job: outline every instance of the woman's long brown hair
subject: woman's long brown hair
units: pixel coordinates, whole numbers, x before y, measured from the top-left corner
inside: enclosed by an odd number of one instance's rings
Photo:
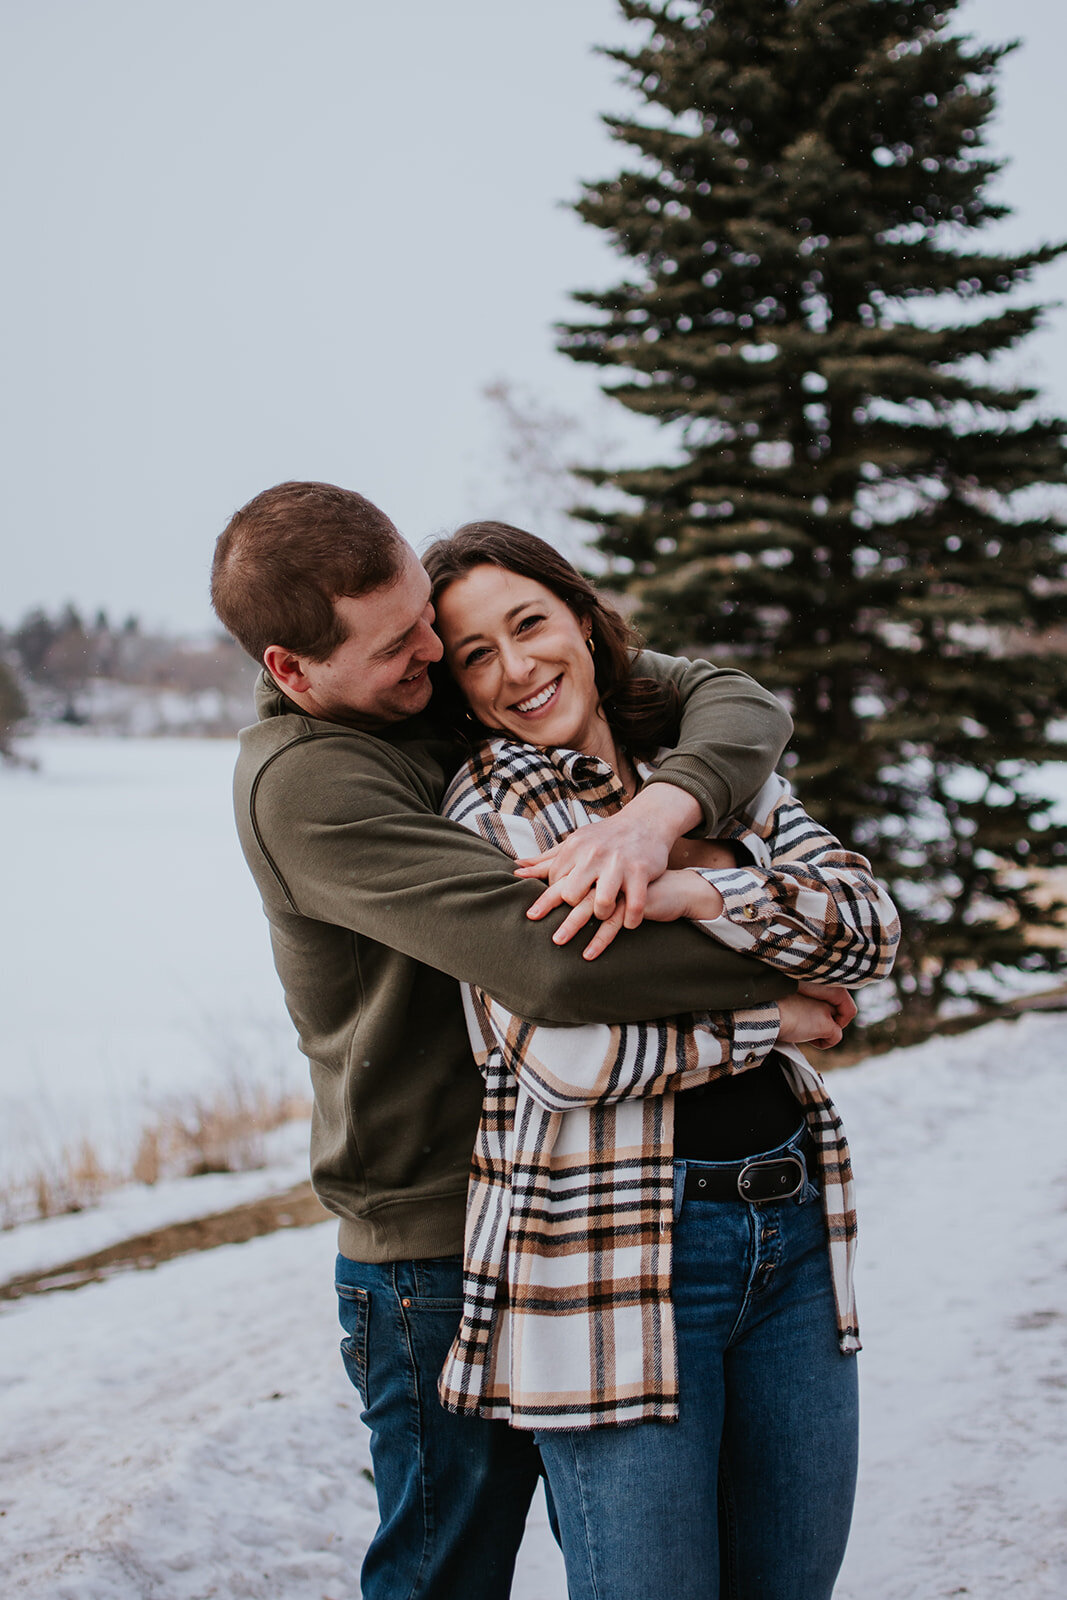
[[[506,523],[487,521],[469,523],[431,545],[422,558],[431,580],[434,602],[455,581],[479,566],[492,565],[540,583],[562,600],[581,621],[591,624],[595,680],[604,714],[612,731],[629,754],[648,757],[677,738],[679,710],[678,691],[651,678],[635,676],[632,667],[642,641],[622,616],[560,552],[537,536]],[[451,674],[443,664],[434,670],[434,706],[463,740],[480,739],[493,732],[474,721]]]

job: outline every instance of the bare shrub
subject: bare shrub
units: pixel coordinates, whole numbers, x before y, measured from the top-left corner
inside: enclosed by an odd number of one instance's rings
[[[264,1135],[287,1122],[308,1115],[308,1101],[287,1090],[276,1090],[232,1074],[222,1087],[183,1101],[176,1100],[162,1108],[142,1132],[132,1169],[139,1182],[151,1184],[169,1177],[252,1170],[265,1163]]]
[[[88,1137],[54,1151],[10,1180],[0,1182],[0,1228],[9,1228],[21,1222],[80,1211],[98,1202],[105,1193],[131,1182],[153,1185],[166,1179],[252,1170],[266,1163],[265,1136],[278,1127],[310,1115],[309,1100],[285,1087],[262,1085],[234,1071],[219,1087],[184,1099],[175,1098],[156,1108],[143,1128],[129,1160],[108,1165]]]

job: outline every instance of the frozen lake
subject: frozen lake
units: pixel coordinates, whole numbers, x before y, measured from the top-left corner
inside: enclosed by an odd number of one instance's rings
[[[0,949],[3,990],[0,1060],[0,1174],[6,1177],[88,1134],[104,1153],[125,1151],[141,1130],[147,1107],[202,1091],[235,1071],[244,1080],[306,1089],[307,1077],[274,975],[266,921],[239,849],[232,819],[230,785],[235,748],[231,741],[114,739],[54,733],[23,746],[40,763],[37,772],[0,767],[0,823],[5,841]]]

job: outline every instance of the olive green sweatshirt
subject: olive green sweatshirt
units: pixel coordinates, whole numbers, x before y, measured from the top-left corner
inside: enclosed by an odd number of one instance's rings
[[[275,962],[313,1082],[312,1175],[317,1194],[340,1219],[339,1249],[352,1259],[374,1262],[456,1253],[461,1249],[468,1169],[481,1106],[482,1082],[471,1058],[457,979],[482,986],[517,1014],[554,1024],[643,1020],[684,1011],[738,1007],[792,993],[794,985],[768,968],[719,946],[687,924],[649,924],[621,935],[597,961],[583,962],[579,942],[560,948],[549,937],[563,912],[533,924],[524,915],[542,887],[514,878],[511,861],[486,842],[437,814],[445,786],[459,763],[460,754],[426,714],[374,735],[305,715],[264,674],[257,691],[258,722],[242,732],[235,776],[235,808],[239,837],[269,918]],[[655,777],[678,784],[701,802],[708,832],[769,777],[790,732],[789,717],[774,698],[743,674],[645,653],[639,671],[677,681],[684,703],[680,744]]]

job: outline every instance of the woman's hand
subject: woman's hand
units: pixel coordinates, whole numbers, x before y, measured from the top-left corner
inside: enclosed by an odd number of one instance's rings
[[[780,1019],[778,1039],[781,1043],[809,1044],[821,1049],[827,1049],[839,1043],[842,1037],[842,1031],[835,1021],[832,1008],[800,993],[778,1000]]]
[[[589,910],[572,928],[569,917],[555,936],[563,944],[594,915],[605,925],[614,919],[621,902],[623,910],[617,926],[638,927],[644,916],[648,886],[666,870],[670,851],[681,835],[701,822],[700,805],[683,790],[670,783],[647,784],[617,815],[583,826],[537,858],[520,860],[515,870],[519,877],[547,879],[549,886],[526,914],[535,921],[563,903],[579,909],[592,892]]]
[[[840,985],[821,985],[802,981],[796,994],[778,1001],[780,1018],[779,1041],[783,1043],[809,1044],[821,1049],[828,1049],[840,1043],[844,1030],[856,1015],[857,1009],[850,993]]]
[[[714,920],[723,914],[724,903],[720,892],[693,870],[670,868],[648,888],[644,914],[646,919],[656,921],[671,921],[686,918],[703,921]]]
[[[711,920],[722,914],[723,902],[720,893],[694,871],[669,869],[647,885],[643,919],[662,922],[684,919]],[[626,916],[627,904],[624,896],[620,896],[608,917],[603,919],[583,953],[584,959],[593,960],[608,947],[622,927],[631,925]],[[571,911],[552,937],[555,944],[565,944],[597,915],[595,908],[596,890],[591,889]]]
[[[798,983],[798,994],[810,997],[829,1007],[837,1026],[842,1030],[854,1020],[858,1009],[850,991],[838,984],[824,984],[805,980]]]

